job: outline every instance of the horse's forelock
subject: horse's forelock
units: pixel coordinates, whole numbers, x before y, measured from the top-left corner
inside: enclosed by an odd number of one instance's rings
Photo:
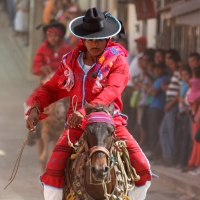
[[[105,105],[101,104],[97,104],[92,106],[93,105],[87,105],[85,106],[86,114],[87,115],[88,115],[93,112],[107,112],[111,114],[113,117],[114,109],[114,105],[112,102],[109,106],[109,107]]]
[[[88,115],[93,112],[106,112],[104,111],[109,112],[108,109],[108,107],[104,105],[98,104],[94,105],[95,106],[87,105],[85,108],[87,116]]]

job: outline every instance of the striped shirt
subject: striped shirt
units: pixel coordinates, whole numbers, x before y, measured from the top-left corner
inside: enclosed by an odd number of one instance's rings
[[[175,100],[173,99],[178,95],[180,90],[181,80],[180,75],[178,71],[174,71],[169,83],[168,88],[166,92],[166,99],[167,103],[169,101]]]

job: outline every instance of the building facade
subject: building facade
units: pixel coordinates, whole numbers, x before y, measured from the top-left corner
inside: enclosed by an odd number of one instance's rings
[[[157,27],[158,27],[157,31],[156,46],[166,49],[173,48],[177,49],[180,53],[184,63],[186,63],[188,57],[190,53],[195,52],[200,52],[200,0],[178,0],[174,1],[167,1],[158,8],[157,17]]]

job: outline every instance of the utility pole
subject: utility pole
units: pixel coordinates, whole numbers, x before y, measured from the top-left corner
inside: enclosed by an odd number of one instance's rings
[[[32,69],[33,59],[39,46],[42,44],[43,40],[43,34],[42,29],[36,30],[36,27],[44,22],[42,22],[43,6],[43,0],[30,0],[29,20],[29,36],[28,59],[28,68],[27,73],[28,79],[33,79],[32,73]]]
[[[143,36],[145,36],[146,38],[147,34],[147,19],[144,19],[143,22],[143,31],[142,32]],[[142,9],[144,13],[147,13],[148,11],[147,4],[146,6],[146,1],[144,0],[142,0]]]

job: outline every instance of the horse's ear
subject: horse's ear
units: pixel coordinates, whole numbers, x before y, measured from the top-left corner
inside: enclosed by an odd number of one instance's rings
[[[108,107],[108,111],[113,117],[114,115],[114,104],[115,103],[111,102]]]
[[[85,105],[85,109],[86,115],[89,115],[92,111],[93,113],[94,107],[90,105],[87,103]]]

